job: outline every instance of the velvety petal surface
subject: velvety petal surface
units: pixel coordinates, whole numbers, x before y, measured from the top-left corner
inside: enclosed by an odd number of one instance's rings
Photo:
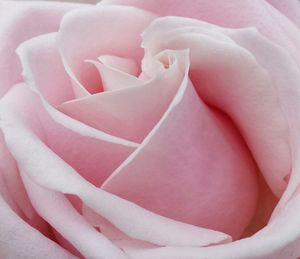
[[[94,93],[98,92],[102,89],[101,82],[98,72],[94,65],[89,62],[84,62],[87,60],[96,60],[99,56],[106,55],[110,55],[132,59],[138,63],[142,57],[143,52],[140,46],[141,42],[140,34],[155,16],[149,12],[131,7],[107,6],[109,7],[94,7],[68,13],[63,19],[58,34],[58,38],[59,46],[64,63],[67,70],[78,90],[77,95],[79,97],[87,96],[90,93]]]
[[[15,52],[19,44],[32,37],[49,32],[53,32],[58,30],[61,19],[66,12],[72,9],[85,6],[84,5],[63,3],[39,2],[20,1],[16,2],[12,1],[0,1],[0,51],[1,55],[0,68],[0,97],[11,87],[16,83],[22,81],[21,71],[22,71],[20,62]]]
[[[236,28],[254,26],[264,35],[276,43],[285,47],[295,60],[300,64],[300,56],[299,51],[300,41],[299,30],[290,20],[280,13],[272,6],[265,1],[257,0],[230,0],[226,1],[220,0],[188,0],[184,1],[178,0],[167,0],[162,2],[154,0],[145,1],[133,0],[103,0],[98,4],[101,6],[114,4],[135,6],[156,13],[161,16],[166,16],[170,15],[175,16],[181,16],[194,18],[222,26]]]
[[[276,0],[267,0],[267,2],[268,2],[274,6],[277,9],[284,14],[299,27],[300,27],[300,4],[298,0],[288,0],[284,1]]]
[[[280,200],[278,205],[276,211],[285,207],[286,203],[292,196],[300,185],[299,160],[299,149],[300,145],[299,138],[300,116],[299,118],[300,111],[299,107],[300,93],[299,86],[300,76],[300,72],[299,68],[285,49],[279,47],[260,35],[256,30],[242,30],[240,31],[231,31],[230,35],[237,43],[251,51],[259,63],[268,71],[272,78],[277,91],[282,111],[283,111],[289,126],[289,131],[292,161],[292,169],[291,174],[287,176],[288,186]]]
[[[251,237],[242,239],[229,244],[214,246],[204,248],[184,247],[186,248],[176,247],[169,247],[145,249],[125,250],[132,258],[139,259],[179,259],[183,258],[194,259],[220,259],[224,258],[259,259],[272,258],[276,259],[287,258],[296,258],[300,255],[299,245],[300,235],[298,230],[299,228],[299,215],[300,205],[299,194],[290,201],[285,210],[280,213],[274,222],[268,225],[269,226]]]
[[[157,123],[170,104],[182,81],[183,75],[178,61],[170,62],[170,66],[167,70],[160,61],[169,57],[172,59],[172,54],[168,55],[168,51],[154,58],[150,56],[145,62],[143,72],[153,73],[153,70],[146,67],[155,67],[157,70],[152,78],[146,81],[135,78],[137,82],[135,86],[131,85],[129,88],[95,94],[89,97],[78,99],[64,103],[58,107],[60,111],[93,127],[113,135],[117,136],[140,143]],[[114,78],[121,84],[120,78]]]
[[[299,222],[300,201],[299,196],[299,131],[299,102],[300,98],[299,91],[299,69],[297,65],[286,51],[271,42],[253,29],[244,29],[246,30],[228,31],[229,36],[237,43],[241,46],[250,51],[260,65],[268,71],[278,95],[279,102],[289,127],[289,132],[292,163],[292,170],[287,188],[284,193],[268,225],[253,236],[229,244],[206,248],[177,248],[173,247],[165,248],[133,250],[127,252],[134,258],[157,258],[162,259],[197,258],[222,258],[226,257],[231,258],[273,258],[277,259],[284,258],[298,258],[300,253],[299,248],[300,241]],[[272,206],[270,202],[272,199],[270,195],[269,201],[264,207]],[[264,193],[265,198],[270,194]]]
[[[73,207],[64,195],[39,186],[30,179],[26,173],[22,172],[22,178],[24,182],[31,201],[33,205],[40,215],[81,253],[83,257],[90,258],[117,259],[123,259],[128,258],[122,251],[112,244],[109,240],[90,225],[85,220]]]
[[[66,259],[77,258],[62,248],[57,244],[51,240],[46,237],[37,230],[33,228],[19,217],[15,213],[8,205],[3,199],[0,195],[0,256],[3,258],[50,258],[48,259],[57,258],[61,258]]]
[[[182,73],[186,75],[181,80],[181,84],[176,95],[160,121],[155,126],[139,147],[111,176],[104,184],[103,188],[119,196],[132,201],[159,214],[184,222],[225,232],[236,238],[242,233],[252,217],[256,206],[257,191],[256,178],[256,168],[250,154],[238,133],[228,118],[208,108],[197,95],[192,84],[187,77],[189,62],[184,56],[182,51],[174,52],[175,56],[170,59],[181,64]]]
[[[166,48],[177,49],[184,49],[189,48],[191,53],[191,60],[190,77],[200,97],[208,104],[219,109],[229,115],[238,128],[251,151],[260,169],[274,193],[280,197],[286,186],[285,177],[291,173],[291,155],[288,123],[281,109],[278,93],[268,72],[258,64],[254,57],[250,52],[236,44],[229,38],[221,40],[222,31],[220,27],[210,28],[207,34],[205,29],[210,25],[190,19],[176,17],[166,18],[159,18],[152,23],[144,33],[143,46],[154,54]],[[213,36],[212,31],[216,34],[221,36]],[[226,37],[225,32],[222,37]]]
[[[95,65],[99,72],[101,76],[102,84],[104,91],[109,91],[127,88],[139,85],[143,83],[137,78],[139,69],[135,61],[131,59],[107,55],[105,55],[98,58],[99,62],[94,62]]]
[[[18,47],[17,52],[20,58],[23,70],[23,77],[27,84],[34,88],[36,88],[51,105],[58,105],[63,102],[74,98],[74,93],[70,78],[64,68],[56,41],[56,32],[51,34],[46,34],[31,39],[23,43]]]
[[[43,143],[40,138],[44,139],[41,121],[35,116],[26,117],[21,111],[25,101],[27,107],[34,104],[32,93],[29,89],[20,86],[12,90],[1,102],[1,116],[3,120],[2,126],[6,141],[10,151],[12,152],[19,165],[28,175],[33,181],[49,189],[65,193],[74,194],[81,198],[84,203],[104,217],[118,228],[130,236],[139,239],[162,245],[177,245],[184,246],[188,245],[199,246],[229,241],[230,237],[220,232],[197,227],[163,217],[146,210],[132,203],[121,198],[108,193],[94,186],[83,178],[71,167]],[[104,158],[99,160],[107,162]],[[32,106],[33,111],[37,110]]]

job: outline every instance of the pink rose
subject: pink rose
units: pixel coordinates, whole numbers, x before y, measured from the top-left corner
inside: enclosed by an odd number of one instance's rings
[[[300,60],[300,3],[295,0],[196,0],[147,0],[104,0],[96,6],[80,4],[0,1],[0,142],[0,258],[74,258],[137,259],[296,258],[300,256]]]

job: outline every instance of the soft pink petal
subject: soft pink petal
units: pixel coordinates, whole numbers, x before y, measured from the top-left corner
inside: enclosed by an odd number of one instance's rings
[[[19,174],[18,168],[12,156],[6,147],[2,132],[0,134],[0,192],[4,199],[19,217],[45,235],[51,237],[52,235],[48,224],[39,217],[33,208],[27,194],[22,181]]]
[[[24,90],[19,92],[21,96],[17,96],[15,100],[24,99],[19,105],[20,109],[28,115],[27,119],[33,123],[32,127],[37,128],[36,133],[45,138],[46,144],[64,160],[74,168],[87,180],[96,185],[100,185],[116,168],[119,164],[127,158],[136,147],[134,143],[113,137],[95,130],[87,128],[56,110],[45,102],[40,101],[38,95],[29,90],[25,90],[28,86],[23,86]],[[42,126],[36,127],[41,124]],[[33,116],[36,112],[37,114]]]
[[[25,222],[15,214],[3,199],[0,195],[0,258],[50,258],[48,259],[56,258],[77,258],[59,246],[54,242],[44,236]]]
[[[121,58],[119,57],[106,55],[99,57],[99,62],[93,62],[100,74],[104,91],[108,91],[122,89],[137,86],[142,84],[142,81],[137,78],[138,72],[139,70],[137,66],[135,61],[131,59]]]
[[[300,55],[299,51],[300,41],[300,35],[297,27],[283,15],[265,1],[259,0],[212,0],[184,0],[166,0],[162,1],[152,0],[143,1],[137,0],[101,0],[98,5],[98,6],[115,4],[135,6],[158,14],[162,16],[172,15],[173,16],[181,16],[194,18],[223,26],[237,28],[252,26],[254,26],[264,35],[273,41],[287,49],[300,66]],[[286,2],[285,0],[281,2]]]
[[[248,225],[241,238],[249,237],[251,236],[263,228],[267,225],[274,210],[274,209],[278,203],[279,199],[274,195],[269,187],[265,181],[262,174],[260,173],[259,172],[258,179],[259,190],[258,193],[258,198],[256,210],[254,215],[249,225]]]
[[[95,258],[99,257],[105,259],[124,259],[128,257],[116,247],[105,237],[86,222],[82,216],[74,209],[69,201],[63,195],[41,187],[33,182],[23,171],[22,173],[22,177],[28,193],[33,205],[40,215],[81,253],[85,258]]]
[[[300,4],[299,0],[283,0],[285,1],[279,0],[267,0],[267,2],[269,2],[271,4],[281,12],[284,14],[291,20],[300,28]]]
[[[178,245],[183,246],[188,245],[199,246],[228,241],[231,239],[226,234],[202,228],[197,227],[163,217],[146,210],[130,202],[106,192],[94,186],[83,178],[71,167],[46,146],[35,134],[43,136],[36,116],[31,115],[29,119],[23,116],[20,110],[24,102],[29,105],[26,95],[28,95],[28,90],[23,87],[15,87],[1,102],[1,116],[3,120],[2,127],[8,147],[13,154],[19,165],[35,182],[47,188],[64,193],[74,194],[81,198],[83,202],[93,209],[131,237],[155,243],[161,245]],[[100,157],[99,160],[106,162],[105,158]],[[31,118],[35,120],[30,122]],[[32,127],[31,131],[28,127]]]
[[[19,174],[17,166],[12,156],[7,149],[3,136],[2,131],[0,134],[0,176],[4,185],[7,190],[7,195],[11,197],[11,202],[15,205],[15,209],[20,213],[18,213],[23,219],[31,217],[34,212],[29,200],[27,196]]]
[[[82,7],[83,5],[70,4],[66,3],[34,2],[22,1],[23,2],[7,1],[0,1],[0,51],[1,55],[0,66],[0,97],[13,85],[22,80],[21,73],[22,69],[18,58],[15,52],[19,44],[32,37],[45,33],[53,32],[58,30],[59,24],[62,17],[69,10]]]
[[[101,63],[112,68],[134,76],[138,76],[139,69],[135,60],[127,58],[108,55],[103,55],[98,58],[98,59]]]
[[[128,200],[133,201],[141,206],[157,213],[183,222],[224,232],[236,238],[241,234],[253,216],[256,205],[257,192],[256,177],[256,169],[253,161],[239,134],[226,117],[208,108],[197,95],[191,83],[185,77],[181,82],[181,86],[171,105],[163,117],[139,147],[113,174],[103,185],[104,189]],[[176,62],[178,53],[174,53],[172,59]],[[180,58],[177,63],[184,63]],[[188,71],[188,67],[184,68]]]
[[[133,258],[144,259],[159,259],[200,258],[207,258],[212,259],[228,257],[229,258],[258,258],[262,259],[267,258],[277,259],[286,258],[298,258],[300,255],[300,236],[299,213],[300,209],[299,184],[299,167],[300,163],[299,154],[299,105],[300,95],[299,86],[300,76],[299,69],[287,51],[270,42],[259,34],[256,30],[250,29],[244,29],[246,30],[230,31],[229,35],[233,39],[240,45],[252,52],[259,64],[268,70],[273,79],[273,83],[277,90],[281,107],[288,121],[291,140],[291,146],[293,161],[292,171],[288,186],[281,199],[279,204],[274,212],[271,220],[266,227],[250,238],[246,238],[227,245],[223,245],[206,248],[177,248],[173,247],[153,249],[141,249],[138,251],[128,252]]]
[[[144,33],[143,46],[154,54],[166,48],[177,49],[184,49],[189,48],[191,53],[191,62],[190,77],[200,97],[207,103],[228,114],[237,126],[248,145],[256,161],[273,192],[279,197],[283,192],[286,186],[285,177],[291,173],[291,161],[289,131],[288,124],[281,108],[277,91],[269,74],[257,62],[252,54],[229,39],[225,41],[203,32],[197,32],[197,29],[203,27],[202,23],[194,19],[178,18],[158,18]],[[216,34],[218,28],[214,28]]]
[[[255,259],[266,259],[264,258],[280,259],[284,258],[289,259],[299,258],[300,254],[300,225],[299,221],[300,201],[299,194],[290,201],[285,210],[282,211],[273,222],[253,236],[249,238],[245,238],[228,244],[201,248],[187,247],[183,248],[179,247],[170,247],[133,250],[134,251],[125,250],[133,259],[178,259],[184,258],[195,259],[220,259],[224,258]]]
[[[56,33],[51,34],[47,34],[33,38],[23,43],[18,47],[17,52],[20,58],[23,69],[23,76],[26,83],[37,89],[50,104],[54,105],[58,105],[63,102],[74,98],[73,88],[69,77],[64,68],[57,45],[56,38]]]
[[[159,56],[162,57],[151,58],[147,61],[149,66],[149,62],[158,69],[157,73],[151,80],[147,81],[138,80],[140,84],[123,90],[99,93],[87,98],[77,99],[63,104],[57,108],[66,114],[91,126],[113,135],[117,136],[137,142],[141,142],[159,120],[169,105],[175,94],[183,78],[183,74],[180,70],[180,65],[177,61],[171,64],[169,69],[165,69],[158,59],[167,59],[168,53]]]
[[[85,88],[91,93],[95,93],[101,91],[101,85],[99,75],[95,67],[85,60],[95,60],[102,55],[113,55],[122,57],[131,58],[139,62],[144,52],[140,47],[141,40],[140,35],[143,30],[155,16],[148,12],[130,7],[112,7],[96,7],[83,9],[79,11],[71,12],[64,17],[59,31],[58,38],[59,45],[64,63],[67,71],[75,81],[74,83],[83,89]]]
[[[289,125],[289,129],[291,152],[293,160],[292,163],[292,169],[291,174],[287,176],[286,181],[290,181],[277,207],[276,211],[277,211],[285,207],[286,203],[292,196],[299,186],[300,182],[299,164],[300,140],[299,132],[300,122],[300,109],[299,105],[300,97],[300,91],[299,87],[300,77],[300,71],[298,66],[291,58],[287,51],[274,44],[263,37],[256,30],[242,30],[238,31],[233,31],[229,34],[237,43],[251,51],[259,63],[272,75],[273,83],[277,90],[281,108],[284,113]]]

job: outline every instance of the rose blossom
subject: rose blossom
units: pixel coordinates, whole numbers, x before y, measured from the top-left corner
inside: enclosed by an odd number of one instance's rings
[[[0,1],[0,163],[0,258],[97,258],[124,259],[275,258],[296,258],[300,256],[300,176],[299,171],[300,85],[300,32],[300,5],[298,1],[260,0],[190,0],[186,1],[168,0],[103,0],[97,5],[39,2]]]

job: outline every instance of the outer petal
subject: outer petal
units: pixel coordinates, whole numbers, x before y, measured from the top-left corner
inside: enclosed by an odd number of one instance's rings
[[[250,30],[231,31],[230,35],[237,43],[251,51],[259,63],[268,70],[273,79],[274,84],[278,92],[280,104],[289,125],[289,129],[292,157],[292,171],[289,180],[288,186],[283,195],[277,208],[277,211],[285,207],[286,203],[292,196],[300,185],[299,161],[300,139],[299,131],[300,123],[300,109],[299,105],[300,97],[299,83],[300,79],[300,70],[295,62],[291,58],[287,51],[274,44],[263,37],[255,30]],[[273,60],[275,56],[277,60]]]
[[[84,219],[72,206],[64,195],[43,188],[33,182],[26,174],[22,172],[22,177],[31,200],[35,208],[44,219],[73,245],[84,257],[89,258],[118,259],[124,259],[128,257],[116,247],[105,237],[91,226]]]
[[[168,55],[166,52],[165,55],[159,55],[162,57],[151,58],[147,61],[157,68],[158,72],[151,80],[145,81],[136,79],[139,83],[138,85],[129,87],[129,88],[116,91],[112,91],[96,94],[90,97],[79,99],[65,103],[58,107],[60,111],[89,125],[104,131],[110,134],[134,141],[140,143],[160,119],[163,114],[170,104],[181,83],[183,76],[179,63],[174,61],[167,70],[158,59],[167,59]]]
[[[8,150],[4,140],[2,132],[0,132],[0,193],[9,206],[13,209],[15,213],[27,223],[39,231],[46,236],[50,238],[53,236],[48,224],[40,217],[37,214],[32,206],[25,189],[21,178],[18,169],[17,164]]]
[[[0,254],[1,258],[33,258],[37,259],[42,258],[48,258],[50,259],[55,258],[70,259],[75,257],[65,250],[57,245],[56,243],[42,235],[42,234],[27,224],[14,213],[0,195]]]
[[[66,12],[72,9],[82,7],[83,5],[70,4],[64,3],[32,2],[24,1],[25,2],[4,1],[0,1],[0,51],[1,55],[0,66],[0,97],[13,85],[22,80],[21,73],[21,65],[15,51],[19,44],[28,39],[37,35],[50,32],[57,31],[62,17]]]
[[[96,62],[94,63],[100,73],[103,87],[103,90],[106,91],[121,89],[139,85],[141,84],[141,81],[137,79],[139,69],[135,61],[131,59],[125,58],[116,57],[116,56],[105,55],[98,58],[100,62]]]
[[[197,227],[168,219],[152,213],[136,205],[95,187],[82,178],[77,172],[51,151],[35,134],[43,138],[43,133],[38,120],[30,113],[30,118],[26,118],[20,111],[23,101],[28,105],[28,101],[32,103],[33,96],[29,95],[29,100],[26,96],[29,94],[27,89],[20,87],[13,90],[1,102],[1,116],[3,120],[2,126],[6,141],[10,150],[18,162],[19,166],[36,182],[47,188],[58,191],[77,195],[90,207],[110,221],[121,230],[132,237],[162,245],[178,245],[182,246],[189,245],[198,246],[228,241],[231,239],[228,236],[222,233]],[[105,158],[100,159],[101,161],[106,162]],[[30,122],[31,118],[35,120]]]
[[[64,17],[59,31],[58,38],[59,45],[64,63],[67,70],[79,90],[78,89],[77,96],[85,96],[89,94],[85,88],[91,93],[99,92],[101,88],[99,75],[94,65],[83,61],[92,59],[96,60],[100,55],[113,55],[123,57],[132,58],[138,62],[142,58],[143,52],[140,46],[141,40],[140,35],[143,30],[155,16],[148,12],[131,7],[116,7],[94,7],[83,10],[71,12]]]
[[[191,62],[190,77],[200,97],[207,103],[219,109],[229,115],[239,129],[273,192],[280,197],[286,186],[285,177],[291,173],[291,158],[289,142],[289,127],[281,108],[277,91],[270,76],[257,62],[252,54],[228,38],[221,40],[221,36],[217,38],[211,33],[207,34],[206,25],[196,20],[176,17],[168,17],[166,18],[159,18],[153,22],[143,34],[144,39],[143,46],[154,54],[166,48],[175,49],[184,49],[189,48],[191,52]],[[222,35],[219,27],[209,29],[216,34]]]
[[[145,1],[135,0],[102,0],[99,4],[100,6],[114,4],[128,5],[137,7],[154,12],[162,16],[171,15],[189,17],[194,18],[227,27],[239,28],[244,27],[253,26],[270,39],[286,48],[289,51],[300,66],[300,55],[299,51],[300,41],[300,35],[297,27],[283,15],[265,1],[259,0],[229,0],[225,1],[221,0],[188,0],[184,1],[180,0],[167,0],[163,1],[149,0]]]
[[[23,76],[26,83],[35,88],[36,88],[51,105],[58,105],[63,102],[74,98],[74,93],[70,78],[64,68],[56,41],[56,32],[51,34],[46,34],[31,39],[23,43],[18,47],[17,52],[21,61],[23,69]]]
[[[280,213],[276,219],[270,225],[253,236],[249,238],[242,239],[229,244],[214,246],[204,248],[184,247],[186,248],[176,247],[170,247],[146,249],[139,249],[126,251],[133,259],[179,259],[183,258],[188,259],[221,259],[225,258],[256,259],[266,259],[264,258],[280,259],[284,258],[289,259],[299,258],[300,254],[300,235],[299,231],[300,226],[299,222],[300,200],[299,194],[290,201],[285,210]]]
[[[283,1],[279,0],[267,0],[267,1],[284,14],[299,27],[300,27],[300,4],[298,0],[287,0]]]
[[[153,249],[143,249],[128,252],[133,258],[144,259],[172,259],[187,258],[191,259],[206,258],[210,259],[227,258],[252,258],[258,259],[270,258],[278,259],[285,258],[290,259],[299,258],[300,254],[300,234],[299,213],[300,209],[299,182],[300,175],[299,167],[300,163],[299,154],[299,124],[299,107],[300,93],[299,88],[300,74],[298,66],[291,58],[287,51],[270,42],[259,34],[256,30],[250,29],[245,30],[229,31],[229,36],[240,45],[252,52],[260,65],[267,69],[272,77],[277,90],[282,109],[286,116],[289,126],[290,131],[292,156],[292,171],[288,186],[281,199],[268,225],[253,236],[229,244],[206,248],[178,248],[173,247]]]
[[[232,125],[228,118],[209,109],[198,96],[192,84],[183,78],[179,89],[172,102],[159,122],[144,140],[139,148],[119,167],[103,185],[104,189],[126,199],[134,202],[156,213],[184,222],[224,232],[231,235],[235,239],[239,237],[253,216],[256,205],[257,192],[256,177],[256,168],[249,152],[237,131]],[[172,59],[183,66],[188,62],[175,51]],[[187,76],[188,67],[185,65],[183,72]]]

